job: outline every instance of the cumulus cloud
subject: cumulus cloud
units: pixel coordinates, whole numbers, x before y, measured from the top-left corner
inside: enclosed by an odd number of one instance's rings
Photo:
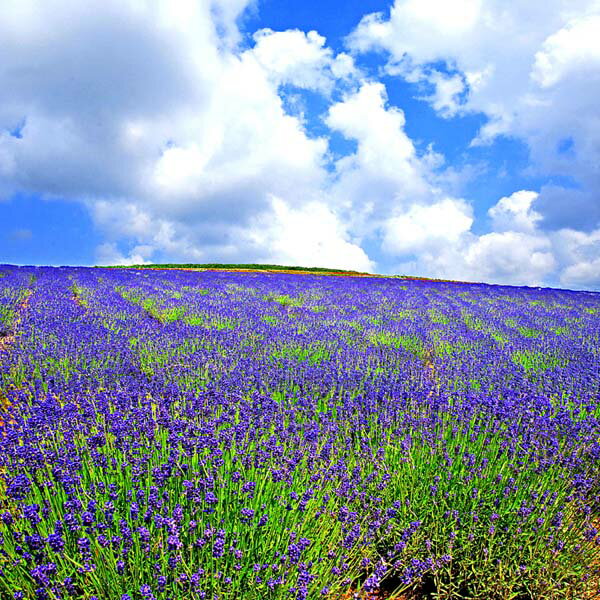
[[[280,260],[289,264],[300,264],[308,266],[327,266],[338,268],[371,272],[375,266],[360,246],[352,242],[346,228],[327,206],[318,202],[312,202],[300,208],[293,209],[280,198],[272,197],[273,213],[257,217],[258,222],[251,237],[258,246],[270,249],[271,254],[265,257],[265,262]]]
[[[557,254],[564,266],[560,274],[560,283],[565,286],[582,287],[591,286],[600,287],[600,227],[589,233],[568,229],[562,230],[553,235]]]
[[[96,255],[97,263],[101,265],[115,265],[122,266],[144,264],[148,264],[152,262],[149,258],[151,257],[153,251],[151,247],[142,245],[134,247],[129,253],[125,254],[120,251],[115,243],[106,242],[99,245],[96,251]]]
[[[414,254],[414,258],[405,264],[413,272],[443,278],[453,272],[453,278],[519,285],[541,283],[557,266],[551,240],[536,228],[538,217],[530,207],[538,195],[534,192],[523,190],[500,199],[488,212],[492,222],[492,232],[478,235],[472,231],[473,220],[471,207],[463,201],[449,198],[428,206],[413,206],[406,213],[388,221],[386,244],[388,251],[399,255]]]
[[[325,45],[326,39],[315,31],[303,32],[299,30],[291,30],[276,32],[270,29],[261,29],[254,34],[255,45],[251,53],[261,66],[265,68],[269,78],[279,84],[289,84],[301,88],[329,93],[340,79],[349,78],[357,74],[352,56],[342,52],[334,57],[333,51]]]
[[[341,133],[345,138],[357,142],[356,151],[337,160],[335,166],[335,180],[329,191],[329,196],[344,212],[353,229],[361,235],[376,235],[388,218],[415,202],[426,203],[435,199],[437,193],[429,178],[434,179],[434,167],[438,165],[430,153],[419,157],[412,141],[404,131],[405,119],[402,109],[387,104],[387,95],[384,85],[379,82],[363,82],[357,91],[347,93],[343,99],[331,105],[325,118],[325,122],[331,130]]]
[[[600,28],[600,14],[587,16],[570,21],[561,29],[547,38],[539,51],[535,53],[535,61],[531,73],[531,78],[543,88],[547,88],[557,84],[566,77],[575,72],[586,75],[597,75],[597,70],[600,63],[600,39],[598,35]]]
[[[507,231],[502,233],[494,232],[482,235],[466,247],[464,261],[467,273],[477,274],[478,278],[483,281],[494,281],[504,283],[539,285],[551,273],[555,266],[555,260],[549,240],[545,236],[529,235],[521,232]]]
[[[478,111],[489,117],[475,141],[488,144],[496,135],[519,135],[529,143],[535,166],[577,179],[579,186],[546,185],[538,191],[521,190],[498,200],[488,213],[485,227],[475,221],[476,211],[459,184],[475,167],[448,165],[436,146],[418,144],[407,134],[405,111],[391,104],[378,72],[364,73],[349,53],[335,53],[317,31],[259,29],[244,47],[238,23],[248,0],[107,0],[100,2],[10,0],[0,15],[0,199],[23,193],[80,201],[87,207],[104,239],[97,249],[98,262],[123,264],[156,261],[263,261],[386,271],[409,267],[424,275],[516,283],[552,281],[573,285],[597,284],[597,201],[600,127],[593,99],[598,96],[596,18],[590,4],[577,0],[568,7],[554,0],[543,10],[522,0],[509,8],[495,0],[397,0],[389,15],[366,15],[348,41],[354,54],[376,48],[387,52],[385,72],[418,84],[417,94],[446,119]],[[290,107],[295,95],[308,93],[319,95],[325,108],[317,135]],[[334,135],[349,139],[351,151],[332,153]],[[577,202],[577,216],[569,208],[569,202]]]
[[[442,249],[448,245],[455,245],[464,234],[470,230],[473,221],[471,208],[462,201],[446,198],[434,204],[428,205],[413,205],[405,212],[388,220],[385,228],[384,246],[388,251],[398,254],[419,252],[425,250]]]
[[[0,84],[5,91],[0,104],[0,167],[4,197],[20,191],[83,201],[90,209],[96,223],[109,241],[98,249],[98,260],[139,261],[155,257],[183,260],[217,257],[254,258],[245,254],[251,247],[255,257],[269,250],[235,242],[251,236],[255,215],[273,211],[271,195],[281,196],[292,207],[300,207],[320,194],[326,175],[327,140],[308,136],[300,119],[286,113],[278,88],[283,83],[329,91],[335,78],[348,79],[355,68],[349,55],[334,56],[317,33],[259,31],[254,47],[242,51],[237,45],[241,37],[235,21],[248,2],[225,0],[206,2],[186,1],[74,3],[55,0],[42,4],[26,1],[10,3],[0,17]],[[289,56],[285,64],[274,60],[281,49]],[[137,249],[119,259],[121,245]],[[18,136],[7,133],[22,123]]]
[[[532,191],[522,190],[502,198],[488,211],[493,223],[493,229],[496,231],[510,231],[533,232],[537,227],[537,225],[541,219],[541,215],[532,209],[532,205],[538,197],[538,193]]]
[[[472,144],[490,144],[499,135],[516,136],[527,142],[531,152],[533,172],[572,177],[590,197],[583,207],[576,186],[564,188],[561,194],[568,204],[574,197],[587,214],[587,229],[598,226],[600,177],[597,166],[600,162],[600,110],[595,99],[600,96],[600,10],[595,0],[553,0],[543,3],[520,0],[509,5],[498,0],[396,0],[388,14],[376,13],[365,16],[348,39],[349,47],[356,53],[379,49],[387,55],[387,71],[413,82],[428,83],[435,92],[425,97],[439,114],[446,118],[467,113],[483,113],[487,119]],[[448,73],[441,75],[436,65],[444,64]],[[563,152],[564,140],[569,140],[569,153]]]
[[[541,216],[532,208],[540,195],[532,190],[521,190],[500,199],[487,211],[493,228],[489,233],[477,234],[473,231],[469,207],[455,200],[427,207],[413,207],[404,215],[389,222],[391,236],[387,248],[399,256],[414,252],[413,258],[398,265],[411,273],[445,278],[452,272],[453,278],[516,285],[534,285],[551,284],[578,288],[597,287],[600,282],[600,227],[588,233],[569,228],[548,232],[540,228]]]

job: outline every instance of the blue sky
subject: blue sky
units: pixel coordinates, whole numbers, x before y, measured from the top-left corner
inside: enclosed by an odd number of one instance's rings
[[[9,0],[0,18],[0,261],[21,264],[124,264],[142,262],[280,262],[502,283],[600,289],[600,111],[593,99],[600,95],[600,10],[594,1],[470,0],[320,1],[172,0],[96,2]]]

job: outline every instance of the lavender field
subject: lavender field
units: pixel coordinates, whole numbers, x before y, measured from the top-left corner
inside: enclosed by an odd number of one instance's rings
[[[87,600],[198,599],[217,600],[395,598],[506,600],[595,598],[600,591],[600,294],[397,279],[254,273],[3,267],[0,275],[0,599],[83,599]]]

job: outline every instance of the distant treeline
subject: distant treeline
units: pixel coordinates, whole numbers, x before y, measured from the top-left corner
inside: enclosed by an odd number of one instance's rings
[[[267,264],[233,264],[209,263],[207,264],[147,264],[120,266],[111,265],[102,268],[122,268],[145,269],[213,269],[233,270],[235,269],[254,270],[269,270],[292,271],[320,272],[341,273],[362,273],[357,271],[317,267],[286,266]]]

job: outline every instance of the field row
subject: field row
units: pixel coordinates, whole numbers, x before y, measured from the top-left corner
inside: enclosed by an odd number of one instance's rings
[[[0,390],[3,407],[0,443],[0,598],[103,598],[340,599],[351,593],[363,598],[414,592],[421,597],[491,599],[591,598],[598,585],[600,496],[600,294],[376,278],[298,276],[286,274],[0,267]]]

